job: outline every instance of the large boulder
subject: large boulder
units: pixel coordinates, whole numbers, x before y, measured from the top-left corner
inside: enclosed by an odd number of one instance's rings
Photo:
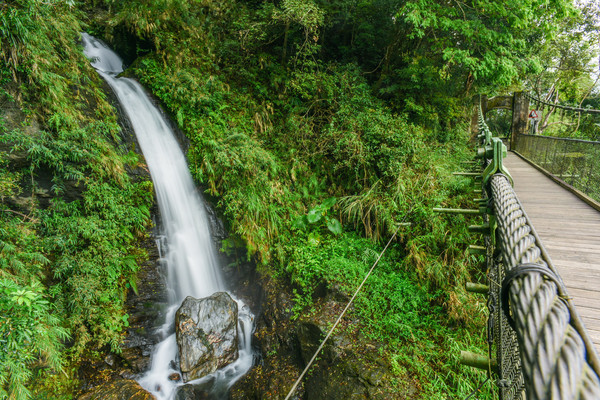
[[[179,350],[180,368],[185,382],[203,377],[229,364],[238,358],[238,342],[237,329],[238,311],[237,304],[226,292],[218,292],[209,297],[201,299],[195,299],[188,296],[176,313],[175,320],[176,338]]]

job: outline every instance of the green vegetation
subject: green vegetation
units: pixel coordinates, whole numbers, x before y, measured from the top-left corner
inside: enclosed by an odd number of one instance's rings
[[[563,20],[557,24],[557,32],[548,40],[535,42],[533,45],[540,56],[540,61],[543,68],[526,78],[525,86],[535,98],[543,100],[547,105],[532,102],[531,107],[537,110],[541,118],[533,132],[547,136],[568,137],[595,140],[600,139],[600,117],[596,115],[576,113],[555,108],[554,104],[578,108],[600,109],[600,95],[597,86],[600,76],[598,61],[600,53],[600,3],[592,1],[577,1],[576,3],[581,12]]]
[[[19,1],[1,4],[0,37],[3,51],[0,69],[3,78],[0,96],[3,112],[0,127],[0,143],[20,161],[15,165],[9,164],[7,152],[2,152],[2,167],[0,175],[0,333],[0,398],[14,399],[71,397],[68,392],[43,394],[41,385],[59,386],[60,377],[92,349],[108,345],[115,351],[119,350],[122,329],[128,320],[123,308],[125,288],[134,284],[138,261],[144,259],[146,253],[136,245],[149,223],[149,209],[152,203],[152,186],[147,180],[133,181],[125,171],[140,162],[122,146],[115,114],[99,87],[99,80],[75,43],[81,29],[72,5],[63,2]]]
[[[93,0],[88,2],[17,0],[0,3],[0,38],[2,45],[0,102],[19,108],[20,122],[3,113],[1,142],[16,154],[26,154],[26,166],[14,169],[5,159],[0,170],[1,312],[0,338],[13,351],[0,355],[0,398],[69,397],[75,390],[73,367],[89,349],[108,346],[117,352],[127,317],[123,309],[125,288],[135,285],[135,272],[145,253],[136,246],[148,225],[151,184],[130,178],[126,172],[140,163],[121,142],[114,112],[99,89],[99,81],[75,43],[83,27],[129,53],[130,70],[158,98],[190,141],[188,156],[191,173],[224,214],[233,242],[243,244],[261,272],[290,282],[295,289],[295,313],[299,316],[313,308],[313,294],[320,284],[350,294],[388,238],[402,223],[401,232],[355,305],[365,337],[385,343],[384,354],[394,366],[399,380],[412,376],[419,382],[417,398],[466,397],[485,375],[457,366],[458,349],[485,351],[483,303],[463,292],[464,281],[482,279],[477,259],[466,255],[466,245],[472,242],[463,216],[434,216],[433,206],[467,206],[471,182],[450,176],[460,162],[470,157],[467,128],[469,96],[482,90],[490,94],[518,86],[527,74],[543,70],[543,55],[532,43],[550,43],[562,22],[577,15],[569,0],[454,2],[397,0],[337,1],[183,0]],[[48,383],[62,368],[67,381],[64,385]],[[15,196],[34,194],[28,204],[15,204]]]

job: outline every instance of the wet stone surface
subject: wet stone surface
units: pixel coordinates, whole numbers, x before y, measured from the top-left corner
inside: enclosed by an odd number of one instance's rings
[[[148,370],[151,354],[154,347],[160,339],[156,332],[157,321],[162,321],[167,307],[167,301],[166,282],[162,272],[155,242],[153,238],[149,238],[146,242],[146,248],[149,253],[149,260],[140,270],[138,274],[137,294],[130,288],[126,304],[129,315],[129,326],[122,347],[122,356],[130,367],[132,372],[138,374]]]
[[[226,292],[219,292],[202,299],[195,299],[189,296],[184,301],[175,316],[176,338],[179,351],[180,366],[185,382],[203,377],[229,364],[238,358],[238,332],[237,328],[238,316],[238,305]]]

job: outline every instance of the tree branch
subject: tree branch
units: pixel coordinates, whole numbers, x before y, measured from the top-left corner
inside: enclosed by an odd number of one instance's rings
[[[38,220],[22,213],[13,210],[5,209],[4,209],[0,211],[2,211],[7,213],[11,213],[22,217],[31,221],[32,222],[38,222]]]

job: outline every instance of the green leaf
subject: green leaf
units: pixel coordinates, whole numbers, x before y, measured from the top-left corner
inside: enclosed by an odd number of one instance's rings
[[[336,203],[337,199],[338,198],[332,197],[330,197],[322,203],[322,207],[326,210],[332,207]]]
[[[304,229],[306,228],[308,224],[308,220],[306,215],[304,215],[296,219],[292,222],[292,227],[296,229]]]
[[[321,238],[319,233],[315,232],[311,232],[308,237],[308,242],[311,246],[316,247],[321,243]]]
[[[127,283],[132,289],[136,295],[139,295],[138,289],[137,287],[136,276],[132,275],[129,278],[129,282]]]
[[[129,314],[125,313],[127,314],[125,314],[121,317],[121,321],[122,320],[125,327],[129,327],[129,321],[128,323]]]
[[[330,218],[327,222],[327,227],[333,234],[337,235],[341,234],[343,229],[341,224],[338,220],[334,218]]]
[[[318,222],[321,218],[322,216],[322,212],[321,208],[318,206],[309,211],[309,212],[307,216],[307,219],[309,223],[314,223]]]

